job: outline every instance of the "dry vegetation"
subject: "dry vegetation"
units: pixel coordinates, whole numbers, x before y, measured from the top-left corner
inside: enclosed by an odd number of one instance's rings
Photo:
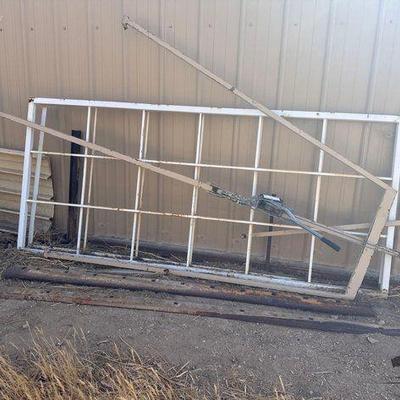
[[[255,394],[239,379],[217,385],[212,385],[207,388],[199,387],[187,368],[176,368],[169,366],[164,362],[142,358],[130,347],[126,345],[123,352],[115,343],[108,352],[90,352],[85,340],[78,334],[72,342],[61,342],[45,339],[44,335],[36,333],[33,336],[33,346],[23,352],[18,351],[12,359],[4,354],[0,354],[0,398],[4,400],[82,400],[94,399],[127,400],[173,400],[177,399],[194,400],[204,400],[208,399],[219,400],[251,399],[286,400],[293,399],[286,394],[282,381],[279,390],[272,390],[270,396]]]
[[[177,368],[159,360],[143,358],[125,343],[120,346],[109,344],[108,351],[91,351],[83,335],[76,332],[72,341],[49,340],[40,332],[35,332],[32,336],[32,347],[23,351],[16,348],[12,358],[0,347],[0,400],[152,400],[239,400],[243,399],[256,400],[295,400],[292,396],[288,395],[281,379],[275,389],[269,389],[267,394],[257,394],[244,380],[237,376],[207,385],[191,373],[187,366]],[[15,264],[35,266],[51,265],[60,268],[68,268],[71,263],[58,260],[51,260],[32,254],[20,252],[15,249],[15,237],[2,235],[0,239],[0,251],[3,261],[0,267],[0,274],[9,265]]]

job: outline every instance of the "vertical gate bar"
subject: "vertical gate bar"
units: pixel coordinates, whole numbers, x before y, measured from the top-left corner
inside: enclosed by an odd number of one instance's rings
[[[140,135],[139,154],[139,159],[143,158],[144,146],[144,141],[146,122],[147,115],[145,110],[142,110],[142,115]],[[133,217],[132,232],[131,243],[130,260],[133,260],[135,249],[136,234],[137,230],[138,217],[138,213],[134,213]],[[138,167],[137,174],[137,179],[134,208],[137,209],[139,208],[140,191],[141,187],[142,169],[141,167]]]
[[[204,115],[200,112],[198,121],[197,138],[195,164],[198,164],[201,162],[203,144],[204,122]],[[194,218],[190,218],[189,232],[188,239],[188,243],[187,258],[186,263],[188,267],[192,264],[193,250],[195,233],[196,219]],[[199,188],[194,186],[192,193],[192,197],[191,216],[195,216],[197,212],[198,202],[198,196]],[[199,180],[200,176],[201,166],[196,165],[194,172],[194,179]]]
[[[321,182],[321,175],[318,175],[316,184],[314,205],[313,218],[314,221],[317,221],[319,209],[320,196]],[[311,235],[310,254],[308,272],[308,276],[307,281],[311,283],[312,277],[312,273],[314,256],[315,244],[315,237]],[[321,143],[325,145],[327,133],[327,119],[323,119],[323,122],[321,136]],[[323,169],[324,155],[324,150],[319,150],[318,172],[320,173]]]
[[[42,158],[42,154],[44,142],[44,132],[40,131],[39,135],[38,148],[38,152],[36,158],[36,162],[32,198],[35,202],[38,198],[40,183],[40,178]],[[37,203],[33,202],[31,205],[29,224],[28,237],[28,245],[32,244],[34,235],[35,224],[35,220],[37,207]],[[46,122],[47,114],[47,107],[43,107],[41,113],[41,119],[40,124],[45,126]]]
[[[85,155],[84,159],[82,179],[81,192],[81,197],[80,204],[81,206],[84,204],[85,198],[86,177],[87,173],[87,161],[88,149],[89,148],[85,147],[84,154]],[[77,239],[76,254],[78,255],[80,254],[81,238],[82,232],[83,214],[84,208],[80,206],[79,210],[78,231],[77,235]],[[85,141],[89,143],[90,137],[91,113],[91,106],[88,107],[87,116],[86,130]]]
[[[259,166],[261,154],[262,141],[263,125],[263,118],[261,115],[258,119],[257,137],[256,146],[255,160],[254,165],[257,169]],[[246,255],[245,272],[247,274],[249,273],[250,267],[251,251],[253,235],[253,224],[250,223],[248,229],[248,235]],[[253,176],[252,192],[252,196],[255,196],[257,193],[258,175],[258,171],[254,171]],[[251,209],[249,219],[252,223],[254,219],[254,209]]]
[[[88,189],[87,204],[90,205],[91,200],[92,186],[93,178],[94,162],[94,158],[90,158],[89,175]],[[85,225],[84,230],[83,249],[86,249],[87,245],[88,229],[89,224],[89,220],[90,208],[86,208]],[[95,108],[94,113],[93,128],[92,139],[92,143],[95,143],[96,139],[97,121],[97,116],[98,110],[99,109]],[[94,151],[92,150],[90,155],[94,155]]]
[[[392,188],[399,192],[400,182],[400,125],[399,121],[396,125],[395,141],[393,158],[392,167]],[[393,257],[389,255],[385,254],[384,258],[384,262],[380,272],[380,290],[386,293],[389,289],[391,270]],[[395,227],[388,227],[387,232],[386,243],[386,247],[393,248],[394,242]],[[393,203],[390,209],[389,216],[389,220],[395,220],[397,216],[398,194],[397,194]]]
[[[138,214],[138,220],[136,233],[135,250],[135,257],[138,257],[139,253],[139,241],[142,215],[139,211]],[[146,114],[146,124],[144,140],[144,146],[142,159],[146,158],[147,154],[148,137],[149,121],[150,114],[148,111]],[[141,209],[143,201],[144,182],[145,174],[146,173],[145,169],[142,169],[141,176],[140,184],[139,201],[139,210]]]
[[[28,205],[27,201],[29,197],[30,191],[31,169],[32,157],[31,153],[33,146],[34,137],[32,128],[28,127],[26,129],[25,146],[24,155],[23,172],[21,192],[20,207],[18,230],[17,248],[22,249],[26,246],[26,231],[27,225]],[[36,107],[35,103],[31,101],[28,105],[27,120],[31,122],[35,122],[36,112]]]

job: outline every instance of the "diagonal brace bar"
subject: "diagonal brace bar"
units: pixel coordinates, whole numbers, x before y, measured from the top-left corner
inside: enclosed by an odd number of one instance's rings
[[[384,182],[358,165],[349,160],[345,157],[328,146],[324,144],[299,128],[264,105],[251,98],[243,92],[236,88],[230,83],[221,78],[197,62],[155,35],[151,33],[135,22],[130,20],[129,16],[124,16],[122,23],[124,29],[132,28],[139,32],[187,63],[206,76],[219,84],[272,119],[276,121],[333,157],[362,175],[382,188],[388,190],[394,190]]]

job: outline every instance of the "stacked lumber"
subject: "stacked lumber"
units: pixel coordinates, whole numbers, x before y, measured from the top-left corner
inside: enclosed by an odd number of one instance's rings
[[[5,232],[16,233],[18,226],[21,186],[22,182],[24,153],[22,151],[0,148],[0,231]],[[54,195],[51,174],[50,159],[44,155],[42,159],[39,189],[38,200],[52,200]],[[46,232],[50,229],[51,223],[54,213],[54,206],[49,205],[37,204],[37,211],[35,228],[36,232]],[[33,175],[35,170],[36,158],[34,155],[32,164],[31,191],[33,187]]]

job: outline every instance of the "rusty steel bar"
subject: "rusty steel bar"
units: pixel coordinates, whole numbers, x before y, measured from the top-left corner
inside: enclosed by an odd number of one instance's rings
[[[118,296],[115,291],[99,293],[95,288],[81,288],[77,287],[59,288],[48,286],[44,288],[6,286],[0,293],[0,299],[11,300],[37,301],[107,307],[157,312],[213,318],[271,325],[330,332],[356,334],[381,334],[387,336],[400,336],[400,327],[388,327],[370,323],[339,319],[301,317],[293,314],[272,312],[249,312],[242,308],[238,310],[235,306],[225,305],[217,306],[200,303],[171,300],[156,298],[152,299],[147,297],[124,296],[122,293]]]
[[[174,295],[205,298],[279,307],[304,311],[333,314],[372,317],[376,316],[374,310],[369,306],[350,303],[343,301],[339,302],[328,299],[311,298],[295,294],[272,292],[274,291],[245,288],[237,288],[221,284],[207,284],[200,282],[193,283],[188,281],[154,278],[135,277],[133,278],[116,276],[111,274],[102,274],[95,271],[83,271],[71,268],[66,271],[54,268],[34,268],[22,265],[12,265],[3,272],[3,279],[20,279],[24,280],[97,287],[117,289],[125,289],[135,291],[149,291],[157,293],[166,293]]]

